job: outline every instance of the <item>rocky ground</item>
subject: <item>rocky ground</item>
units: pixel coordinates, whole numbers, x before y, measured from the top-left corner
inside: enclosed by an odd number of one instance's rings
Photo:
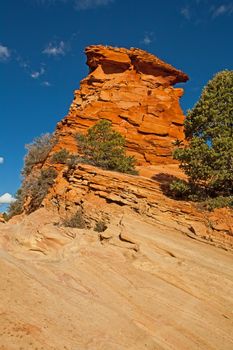
[[[157,208],[152,216],[140,213],[129,205],[109,204],[112,214],[106,231],[99,233],[91,229],[66,228],[60,225],[60,215],[57,210],[43,208],[27,216],[13,219],[10,223],[0,223],[0,269],[1,273],[0,296],[0,350],[48,350],[52,349],[83,350],[130,350],[144,349],[157,350],[178,349],[229,350],[233,349],[233,259],[232,250],[233,236],[219,227],[203,236],[203,220],[191,213],[179,212],[179,205],[171,207],[171,200],[164,198],[157,188]],[[111,185],[110,177],[107,181]],[[225,235],[226,239],[220,239]]]

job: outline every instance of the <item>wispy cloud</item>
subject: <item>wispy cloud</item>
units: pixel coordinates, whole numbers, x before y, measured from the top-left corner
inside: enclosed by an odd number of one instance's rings
[[[10,51],[8,47],[6,46],[4,46],[0,44],[0,61],[6,61],[9,57],[10,59]]]
[[[34,69],[33,68],[31,63],[29,60],[25,60],[21,55],[17,54],[15,58],[20,68],[31,78],[35,80],[40,80],[40,79],[46,72],[45,66],[44,63],[42,63],[40,64],[40,68],[36,70]]]
[[[233,13],[233,2],[229,2],[231,3],[224,4],[218,5],[220,6],[215,6],[211,7],[212,17],[213,19],[220,16],[225,15],[229,15]]]
[[[114,0],[76,0],[74,1],[75,9],[78,10],[86,10],[96,8],[102,6],[106,6],[114,2]]]
[[[180,15],[184,17],[188,21],[192,21],[193,25],[197,25],[201,23],[205,23],[210,20],[216,19],[217,17],[224,16],[229,16],[233,14],[233,0],[225,0],[221,1],[221,0],[216,1],[206,0],[194,0],[192,1],[186,1],[186,3],[183,7],[179,9]]]
[[[47,55],[50,56],[56,57],[57,56],[64,56],[66,53],[68,48],[64,41],[60,41],[59,43],[54,43],[50,42],[42,52],[42,53]]]
[[[4,162],[4,158],[2,157],[0,157],[0,164],[3,164]]]
[[[70,0],[35,0],[36,3],[44,5],[52,5],[60,2],[61,3],[65,3],[69,1]]]
[[[186,6],[182,8],[181,7],[180,13],[186,20],[190,20],[191,18],[191,11],[189,7],[190,6]]]
[[[31,78],[36,79],[37,79],[45,73],[45,69],[42,67],[41,66],[40,70],[36,71],[34,71],[30,74]]]
[[[149,46],[154,40],[154,33],[152,32],[146,32],[145,31],[144,36],[141,42],[141,43],[147,46]]]
[[[61,3],[65,3],[72,4],[74,8],[75,9],[79,11],[82,10],[87,10],[97,8],[97,7],[106,6],[114,2],[116,0],[33,0],[38,4],[47,6],[54,5]]]
[[[16,200],[11,194],[7,193],[6,193],[1,196],[0,197],[0,204],[9,204],[15,202]]]

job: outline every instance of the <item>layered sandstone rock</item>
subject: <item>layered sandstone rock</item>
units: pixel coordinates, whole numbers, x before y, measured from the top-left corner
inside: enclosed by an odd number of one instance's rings
[[[75,96],[68,115],[58,124],[56,132],[59,141],[54,150],[65,148],[76,153],[77,147],[73,136],[78,132],[85,133],[87,129],[101,119],[111,120],[114,128],[125,136],[127,143],[127,153],[135,156],[139,165],[162,163],[170,163],[172,159],[173,141],[184,139],[183,128],[184,116],[179,104],[179,99],[183,93],[183,89],[173,87],[174,84],[189,80],[187,75],[143,50],[133,48],[129,49],[108,47],[99,45],[86,47],[87,63],[90,70],[89,75],[81,81],[80,89],[75,91]]]
[[[224,248],[233,250],[233,214],[232,210],[224,208],[211,213],[198,210],[194,205],[189,202],[174,200],[163,194],[166,185],[171,181],[171,178],[182,175],[178,169],[177,165],[168,165],[152,167],[145,169],[147,177],[141,176],[136,176],[108,171],[85,164],[79,164],[75,169],[71,170],[65,169],[59,173],[54,185],[44,202],[46,208],[54,210],[62,217],[71,216],[80,209],[92,227],[99,220],[108,219],[112,221],[114,217],[130,212],[138,213],[143,221],[151,220],[168,229],[175,228],[184,234],[196,239],[204,241]]]

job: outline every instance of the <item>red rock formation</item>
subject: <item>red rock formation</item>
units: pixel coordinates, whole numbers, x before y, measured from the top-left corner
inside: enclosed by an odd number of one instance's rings
[[[114,128],[125,136],[127,143],[127,153],[135,156],[139,165],[162,163],[171,163],[171,154],[173,149],[172,140],[184,140],[183,127],[184,117],[179,104],[179,99],[183,93],[183,88],[173,88],[174,84],[189,80],[187,75],[154,56],[140,49],[129,49],[99,46],[90,46],[86,48],[87,61],[90,71],[89,75],[81,81],[80,89],[75,91],[75,96],[68,115],[58,124],[56,132],[59,141],[55,150],[62,148],[75,152],[77,147],[73,136],[79,132],[83,133],[100,119],[106,119],[111,121]]]

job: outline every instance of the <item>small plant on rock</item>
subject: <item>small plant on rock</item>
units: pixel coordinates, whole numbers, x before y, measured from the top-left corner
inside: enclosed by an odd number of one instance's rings
[[[107,224],[104,222],[106,221],[100,220],[96,222],[94,229],[94,231],[99,232],[104,232],[107,228]]]
[[[74,228],[78,228],[82,229],[86,228],[86,224],[83,215],[82,210],[79,210],[73,215],[69,218],[63,221],[63,226],[68,227]]]
[[[61,149],[61,150],[53,154],[51,159],[52,163],[54,163],[67,164],[67,163],[69,160],[71,156],[71,154],[65,149]]]

